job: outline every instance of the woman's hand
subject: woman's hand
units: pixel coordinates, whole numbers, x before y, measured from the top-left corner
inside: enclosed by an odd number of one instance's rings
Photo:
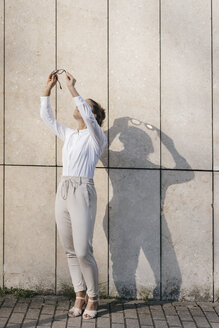
[[[76,80],[70,73],[66,72],[66,75],[67,87],[70,89],[75,87]]]
[[[50,73],[44,89],[43,92],[43,96],[50,96],[51,89],[52,89],[57,82],[57,75],[55,75],[52,73]]]
[[[50,73],[50,74],[47,81],[46,85],[46,89],[47,89],[51,90],[55,85],[57,82],[57,77],[56,73],[55,75],[52,73]]]

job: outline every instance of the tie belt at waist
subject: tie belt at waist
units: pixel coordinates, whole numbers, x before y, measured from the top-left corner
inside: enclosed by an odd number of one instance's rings
[[[62,183],[61,188],[61,195],[63,199],[67,199],[68,192],[69,186],[69,184],[70,182],[73,188],[73,192],[75,192],[76,188],[83,183],[87,183],[94,184],[93,178],[84,177],[78,176],[62,176],[60,182]]]

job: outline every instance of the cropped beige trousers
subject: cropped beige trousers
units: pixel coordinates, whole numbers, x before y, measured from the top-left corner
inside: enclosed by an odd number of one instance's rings
[[[68,265],[74,290],[76,292],[86,290],[89,297],[98,296],[99,292],[98,285],[98,269],[96,261],[94,257],[92,243],[97,204],[97,194],[93,178],[74,176],[62,176],[57,188],[55,203],[55,214],[57,229],[61,243],[67,256]]]

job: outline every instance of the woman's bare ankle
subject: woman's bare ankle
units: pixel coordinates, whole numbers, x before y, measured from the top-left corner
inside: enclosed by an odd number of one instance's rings
[[[86,293],[86,290],[82,290],[84,291],[80,291],[76,292],[76,296],[85,297]]]

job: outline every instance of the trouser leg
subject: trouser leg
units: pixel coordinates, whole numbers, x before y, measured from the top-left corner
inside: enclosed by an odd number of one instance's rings
[[[91,184],[80,184],[74,192],[73,188],[69,187],[68,196],[68,209],[71,217],[73,238],[74,242],[75,252],[80,264],[81,271],[87,286],[87,292],[88,296],[94,297],[98,295],[99,292],[98,287],[98,269],[96,261],[93,254],[93,250],[92,243],[94,226],[96,214],[97,196],[95,186]]]
[[[67,208],[67,198],[65,201],[61,196],[60,187],[62,186],[59,184],[56,195],[55,206],[55,214],[57,229],[59,235],[60,241],[65,251],[67,258],[68,265],[73,286],[75,292],[86,290],[86,284],[81,270],[79,261],[76,255],[74,245],[72,224],[69,212]]]

